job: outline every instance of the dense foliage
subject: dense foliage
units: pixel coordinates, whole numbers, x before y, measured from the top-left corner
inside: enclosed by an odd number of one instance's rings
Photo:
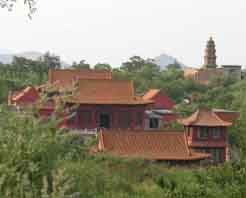
[[[187,197],[212,198],[223,197],[227,198],[242,197],[246,197],[246,162],[242,160],[234,163],[227,163],[218,167],[213,167],[200,169],[196,167],[184,168],[186,167],[169,167],[168,164],[146,162],[140,159],[121,159],[106,155],[92,155],[88,153],[89,146],[88,141],[77,142],[78,136],[68,135],[62,130],[57,130],[55,118],[51,118],[47,123],[34,117],[31,110],[24,114],[11,111],[6,106],[1,106],[0,111],[0,176],[0,197],[36,197],[45,198],[50,197],[54,198],[71,197],[86,197],[90,198],[99,197],[161,197],[166,198]]]
[[[132,79],[139,94],[150,88],[160,88],[167,92],[177,103],[177,111],[188,113],[192,111],[197,107],[202,105],[217,108],[224,108],[241,111],[241,117],[230,131],[230,144],[238,149],[239,159],[216,167],[203,168],[197,167],[171,167],[167,164],[147,162],[141,159],[123,159],[101,154],[97,155],[90,154],[91,140],[85,140],[73,135],[68,135],[65,130],[57,129],[57,120],[53,117],[44,122],[35,116],[36,109],[27,109],[23,112],[17,112],[1,103],[0,108],[0,197],[35,197],[39,198],[86,197],[90,198],[111,197],[132,197],[195,198],[213,198],[222,197],[229,198],[246,197],[246,121],[246,80],[237,82],[232,79],[216,79],[208,86],[200,85],[183,77],[183,73],[177,64],[171,65],[163,71],[149,60],[145,60],[139,57],[133,57],[119,68],[112,68],[107,64],[97,64],[96,69],[112,69],[114,79]],[[20,88],[29,84],[37,85],[46,81],[48,68],[60,67],[55,60],[51,63],[46,60],[34,61],[18,58],[10,65],[0,65],[1,76],[0,80],[1,102],[5,101],[9,90]],[[191,98],[191,104],[183,103],[184,96]],[[87,63],[83,61],[73,67],[83,67]]]

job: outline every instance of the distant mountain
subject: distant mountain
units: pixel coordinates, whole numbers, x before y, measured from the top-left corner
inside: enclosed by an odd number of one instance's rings
[[[17,57],[21,57],[31,60],[35,60],[33,61],[38,60],[43,57],[43,53],[38,52],[34,51],[29,51],[31,52],[24,52],[13,55]]]
[[[159,66],[160,66],[160,67],[163,71],[168,65],[172,64],[177,63],[181,65],[181,67],[184,67],[184,64],[179,61],[175,58],[166,54],[162,54],[158,56],[153,59],[153,62]]]
[[[11,63],[13,59],[13,55],[7,54],[0,54],[0,63],[7,64]]]
[[[10,53],[8,54],[3,52],[6,52],[6,50],[0,50],[0,62],[5,64],[9,64],[12,63],[14,56],[18,57],[22,57],[30,60],[38,60],[42,57],[43,57],[44,54],[40,52],[33,51],[17,53]],[[63,67],[67,67],[70,65],[63,61],[61,61],[62,68]]]
[[[6,49],[4,49],[0,48],[0,54],[11,54],[12,52],[10,50]]]
[[[6,51],[1,50],[0,57],[0,62],[5,64],[9,64],[12,63],[14,56],[19,57],[21,57],[32,60],[36,60],[41,59],[39,58],[43,56],[43,54],[39,52],[29,51],[31,52],[16,53],[12,53],[6,54],[8,53],[2,53],[5,52]]]

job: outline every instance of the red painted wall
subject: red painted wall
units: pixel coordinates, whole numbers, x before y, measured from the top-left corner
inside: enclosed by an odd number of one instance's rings
[[[66,127],[71,128],[86,129],[84,128],[91,129],[98,128],[99,117],[100,113],[107,113],[110,117],[110,128],[114,128],[117,129],[121,128],[120,126],[119,119],[119,115],[121,112],[125,112],[127,116],[131,117],[130,118],[130,122],[129,126],[124,127],[126,128],[137,129],[143,129],[144,127],[144,116],[145,106],[137,106],[117,105],[81,105],[78,109],[75,117],[69,121],[66,122]],[[79,113],[85,111],[91,112],[91,121],[89,125],[87,123],[86,126],[83,122],[83,117],[80,117]],[[137,117],[136,116],[137,112],[141,113],[142,115],[141,125],[137,126],[136,121]],[[78,119],[81,118],[81,120]]]
[[[227,128],[221,128],[222,133],[220,138],[214,138],[212,137],[212,133],[209,129],[209,133],[208,138],[204,139],[202,139],[198,138],[198,127],[188,127],[185,129],[187,134],[188,134],[188,128],[190,128],[190,136],[187,135],[188,143],[190,145],[195,145],[193,144],[199,145],[203,145],[203,142],[209,143],[207,145],[207,147],[201,147],[197,146],[193,148],[201,148],[206,149],[218,148],[223,149],[223,151],[221,155],[221,158],[224,162],[226,159],[226,146],[222,147],[219,145],[227,145]],[[217,143],[217,147],[216,145]]]
[[[155,103],[151,105],[152,108],[159,109],[166,109],[170,110],[171,109],[175,106],[175,102],[166,95],[161,92],[160,93],[155,96],[155,97],[150,100],[153,100],[154,102]]]
[[[212,133],[210,129],[209,131],[208,138],[204,139],[199,139],[198,136],[198,127],[193,127],[192,130],[193,131],[192,134],[192,139],[193,143],[195,141],[205,141],[216,142],[223,141],[221,142],[226,142],[226,128],[221,128],[221,136],[220,138],[216,138],[216,139],[212,137]]]
[[[177,120],[178,116],[178,115],[174,113],[172,114],[167,114],[162,117],[163,122],[171,122]]]

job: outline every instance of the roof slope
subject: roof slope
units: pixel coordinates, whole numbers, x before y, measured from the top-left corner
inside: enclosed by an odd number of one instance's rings
[[[26,104],[31,103],[29,104],[36,102],[38,100],[39,96],[39,94],[35,87],[31,86],[27,86],[27,87],[21,90],[16,92],[11,95],[10,102],[11,103],[28,103]]]
[[[210,156],[207,154],[193,152],[188,148],[184,132],[158,132],[120,131],[109,131],[107,132],[100,132],[99,138],[99,142],[98,147],[99,151],[104,151],[108,152],[125,157],[138,157],[151,160],[196,160],[208,158]]]
[[[222,109],[213,109],[213,112],[223,120],[228,122],[232,122],[232,123],[240,117],[240,112],[234,111],[230,111]]]
[[[190,116],[186,118],[182,119],[179,120],[179,122],[185,126],[206,126],[210,127],[223,126],[231,126],[232,124],[233,123],[229,122],[223,120],[212,111],[208,109],[204,108],[198,110]]]
[[[151,100],[152,99],[162,91],[159,89],[152,89],[148,90],[143,96],[143,99],[146,100]]]
[[[152,102],[150,101],[144,100],[140,97],[135,96],[134,93],[134,89],[132,81],[124,80],[100,80],[81,79],[79,82],[78,88],[76,92],[70,102],[74,102],[84,104],[130,104],[128,105],[137,104],[148,104]]]
[[[171,109],[175,106],[175,102],[164,92],[159,89],[150,89],[144,94],[142,98],[145,100],[153,100],[154,102],[154,106],[151,108]]]
[[[112,79],[112,72],[108,70],[103,70],[85,69],[50,69],[49,71],[48,82],[53,84],[54,83],[58,83],[61,85],[66,85],[70,84],[74,81],[80,79]]]

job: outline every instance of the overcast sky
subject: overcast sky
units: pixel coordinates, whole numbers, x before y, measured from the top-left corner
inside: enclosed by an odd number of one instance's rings
[[[27,13],[22,6],[17,6],[13,13],[0,8],[0,23],[1,27],[0,46],[1,49],[7,49],[14,52],[27,51],[39,51],[44,52],[49,50],[61,56],[62,59],[68,62],[77,61],[83,59],[92,64],[99,62],[107,62],[115,66],[126,60],[131,56],[138,55],[145,58],[149,57],[151,58],[166,53],[175,57],[188,66],[198,66],[202,64],[202,59],[204,48],[209,36],[214,36],[217,47],[218,64],[237,64],[246,65],[246,27],[245,23],[246,15],[246,0],[208,0],[204,1],[200,0],[38,0],[37,6],[38,10],[34,15],[32,20],[28,20]]]

